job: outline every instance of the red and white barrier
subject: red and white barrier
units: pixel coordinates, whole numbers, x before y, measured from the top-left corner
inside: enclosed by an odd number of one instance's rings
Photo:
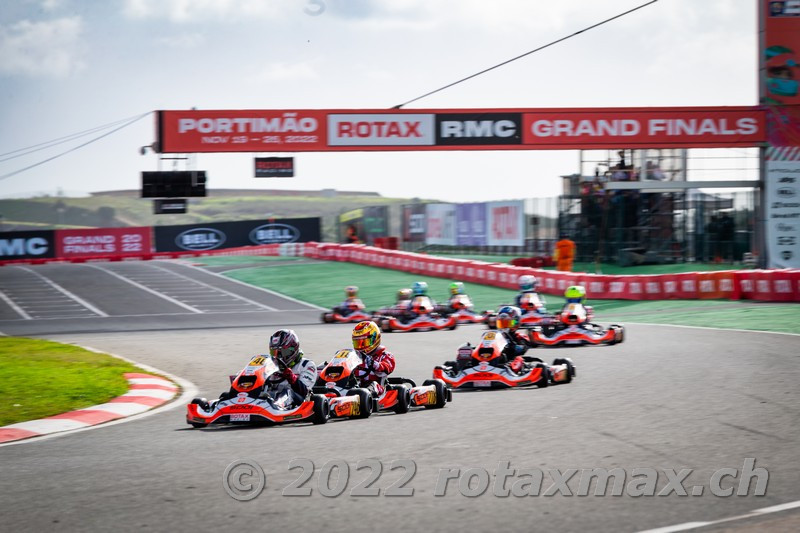
[[[581,284],[585,286],[589,295],[595,299],[657,300],[674,299],[748,299],[766,301],[800,302],[800,270],[737,270],[649,275],[602,275],[556,271],[494,263],[448,258],[358,245],[327,243],[305,243],[304,254],[310,258],[348,262],[408,272],[427,276],[438,277],[511,289],[516,289],[519,275],[534,274],[539,280],[541,293],[561,295],[569,285]]]

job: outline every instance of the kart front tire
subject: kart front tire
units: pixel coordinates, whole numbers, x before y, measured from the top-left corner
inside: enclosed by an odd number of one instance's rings
[[[347,396],[358,396],[360,409],[359,415],[352,418],[367,418],[372,414],[373,399],[371,393],[367,389],[361,388],[357,388],[350,390],[347,394]]]
[[[446,385],[442,380],[438,379],[431,379],[423,381],[423,386],[433,385],[435,387],[436,397],[436,403],[433,405],[426,405],[425,408],[442,408],[446,406],[448,395],[448,391]]]
[[[320,424],[324,424],[330,419],[330,410],[329,399],[325,396],[316,394],[312,396],[314,404],[313,410],[313,414],[311,418],[312,423],[316,425]]]

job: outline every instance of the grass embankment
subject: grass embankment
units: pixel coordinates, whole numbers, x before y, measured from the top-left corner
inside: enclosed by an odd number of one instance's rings
[[[0,394],[4,407],[0,411],[0,426],[54,415],[103,403],[128,391],[128,384],[122,373],[143,372],[139,368],[109,355],[92,352],[76,346],[42,340],[11,337],[0,337]]]
[[[360,295],[369,311],[393,304],[397,289],[410,286],[414,281],[427,281],[430,294],[435,300],[447,300],[449,283],[456,280],[428,277],[404,272],[339,262],[321,262],[317,263],[289,263],[284,266],[255,267],[229,271],[224,274],[236,279],[272,290],[305,301],[329,308],[343,301],[343,287],[353,284],[360,286]],[[597,323],[607,324],[612,321],[653,323],[800,333],[800,304],[771,304],[748,301],[714,300],[675,300],[653,301],[605,300],[592,299],[589,294],[589,304],[594,306]],[[465,289],[474,302],[476,310],[495,309],[502,304],[512,302],[517,291],[469,283],[465,283]],[[557,311],[565,301],[562,297],[546,295],[548,311]],[[247,258],[236,258],[244,263]]]

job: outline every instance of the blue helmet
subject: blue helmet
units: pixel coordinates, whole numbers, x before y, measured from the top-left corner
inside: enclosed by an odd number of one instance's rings
[[[412,286],[412,291],[415,296],[421,296],[426,295],[428,288],[427,282],[415,282]]]

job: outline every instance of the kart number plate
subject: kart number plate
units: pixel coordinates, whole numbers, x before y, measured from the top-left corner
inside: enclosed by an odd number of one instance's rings
[[[489,380],[475,380],[477,381],[473,381],[473,385],[476,387],[491,387],[492,382]]]
[[[250,420],[250,414],[245,414],[239,413],[237,414],[231,414],[230,417],[230,421],[233,422],[249,422]]]

